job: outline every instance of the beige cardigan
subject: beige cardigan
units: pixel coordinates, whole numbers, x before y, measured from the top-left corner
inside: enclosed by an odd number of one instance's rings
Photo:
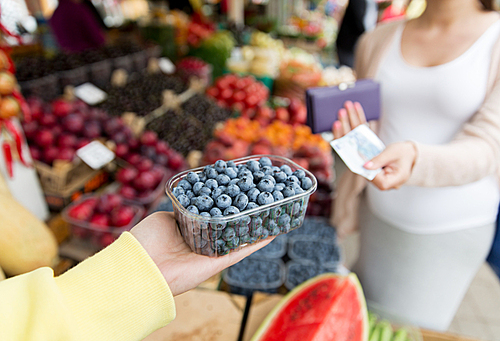
[[[486,97],[480,108],[462,128],[452,141],[443,145],[428,145],[416,143],[418,153],[410,178],[405,185],[427,187],[438,187],[462,185],[477,181],[491,174],[496,174],[500,178],[500,39],[494,45],[492,53]],[[337,228],[339,236],[344,236],[356,230],[358,222],[358,210],[360,197],[367,184],[366,179],[347,171],[338,179],[337,196],[333,206],[332,224]],[[355,68],[359,79],[366,78],[374,78],[381,61],[391,44],[398,28],[406,22],[399,21],[378,26],[376,29],[363,35],[358,44],[356,55]]]

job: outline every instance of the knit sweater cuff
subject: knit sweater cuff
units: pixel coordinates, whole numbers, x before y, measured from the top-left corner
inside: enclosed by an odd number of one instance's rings
[[[67,272],[56,279],[58,285],[75,317],[80,330],[83,334],[85,340],[103,339],[114,340],[140,340],[154,331],[170,323],[175,317],[175,306],[173,296],[165,280],[160,271],[147,253],[131,233],[125,232],[111,245]]]

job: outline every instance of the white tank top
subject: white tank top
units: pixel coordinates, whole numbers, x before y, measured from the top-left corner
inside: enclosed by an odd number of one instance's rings
[[[410,140],[425,144],[440,145],[449,143],[480,107],[485,98],[492,49],[500,34],[500,20],[492,25],[469,49],[457,58],[447,63],[431,67],[416,67],[408,64],[403,58],[401,52],[401,38],[403,27],[400,28],[386,56],[382,62],[375,78],[381,83],[382,113],[379,125],[379,136],[385,144]],[[460,186],[432,188],[403,186],[398,190],[380,191],[370,183],[367,189],[367,206],[381,219],[409,232],[416,233],[439,233],[486,225],[495,221],[499,205],[500,193],[499,186],[494,176],[489,176],[476,182]]]

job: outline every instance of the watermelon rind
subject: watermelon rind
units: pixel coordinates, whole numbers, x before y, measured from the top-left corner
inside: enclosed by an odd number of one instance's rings
[[[358,296],[360,300],[360,304],[363,315],[363,336],[361,341],[368,341],[369,333],[369,329],[368,312],[366,303],[361,285],[356,275],[353,272],[346,276],[332,273],[325,273],[308,280],[296,287],[285,296],[272,310],[266,317],[250,341],[260,341],[265,332],[273,320],[279,313],[282,309],[284,305],[294,298],[297,294],[306,289],[312,284],[327,278],[347,278],[355,285],[358,292]]]

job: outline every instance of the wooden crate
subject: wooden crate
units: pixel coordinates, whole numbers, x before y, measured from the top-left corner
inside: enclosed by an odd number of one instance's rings
[[[59,193],[66,191],[70,187],[77,181],[82,178],[93,172],[92,168],[91,168],[79,159],[76,159],[74,163],[64,162],[58,162],[56,161],[53,167],[38,161],[34,161],[35,166],[40,178],[41,185],[44,191],[44,192]]]

